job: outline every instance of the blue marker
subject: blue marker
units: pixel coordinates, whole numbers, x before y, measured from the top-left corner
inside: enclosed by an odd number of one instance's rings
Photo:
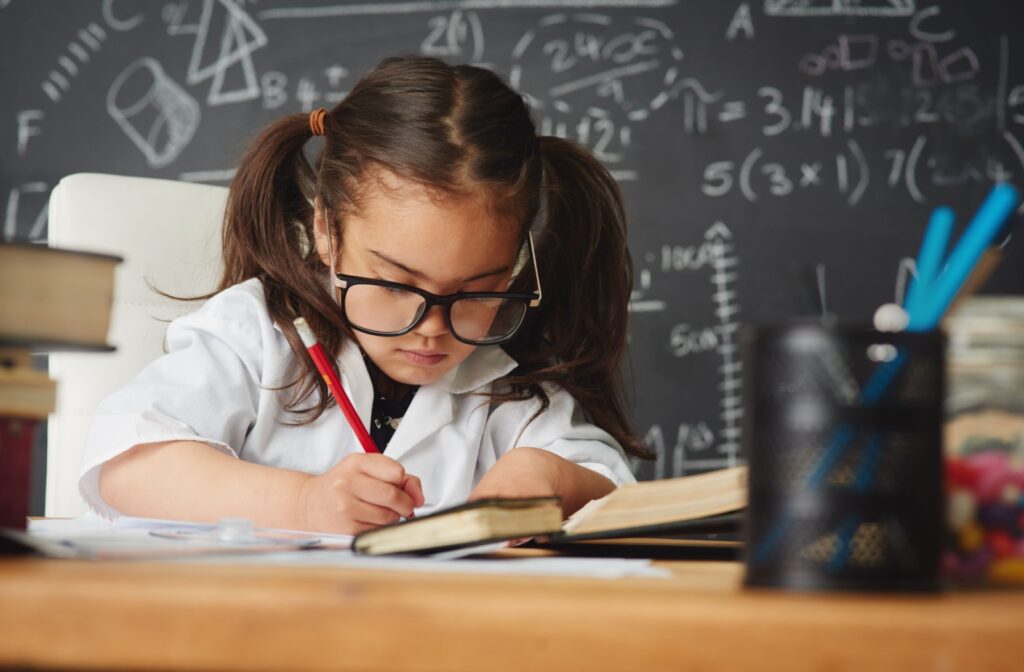
[[[1019,201],[1019,195],[1015,187],[1003,182],[993,188],[950,255],[945,268],[910,312],[908,331],[926,331],[936,327],[982,255],[986,251],[1003,228],[1004,221],[1011,215]]]
[[[922,242],[916,265],[916,273],[910,285],[905,298],[904,307],[908,314],[915,314],[920,308],[920,302],[932,287],[934,280],[939,274],[954,225],[954,213],[949,207],[941,206],[933,211]]]

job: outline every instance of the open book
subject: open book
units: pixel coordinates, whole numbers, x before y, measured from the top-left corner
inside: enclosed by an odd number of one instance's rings
[[[540,536],[562,543],[577,541],[623,537],[653,536],[684,531],[734,527],[736,515],[746,505],[746,467],[735,467],[687,477],[628,484],[617,489],[605,497],[591,502],[563,522],[557,498],[507,499],[482,500],[365,532],[355,537],[352,548],[358,553],[373,554],[431,552],[494,541]]]

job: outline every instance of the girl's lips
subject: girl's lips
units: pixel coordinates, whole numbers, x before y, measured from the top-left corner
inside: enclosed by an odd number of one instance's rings
[[[441,362],[447,355],[444,353],[435,353],[407,350],[400,350],[403,356],[412,364],[423,366],[432,366]]]

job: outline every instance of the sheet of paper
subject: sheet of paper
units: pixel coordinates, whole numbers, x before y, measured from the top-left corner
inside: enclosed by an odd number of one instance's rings
[[[145,536],[155,531],[159,532],[172,530],[202,532],[209,532],[217,529],[217,524],[123,516],[114,521],[110,521],[91,513],[75,518],[38,519],[30,521],[28,532],[49,537],[66,537],[86,535],[113,530],[121,530],[125,536]],[[304,532],[271,528],[256,528],[260,531],[307,535],[318,538],[325,542],[333,543],[350,542],[353,536],[319,532]]]
[[[88,514],[75,519],[48,519],[31,521],[28,529],[29,537],[47,542],[47,546],[40,549],[44,552],[64,557],[76,552],[83,557],[94,557],[102,559],[161,559],[175,555],[188,556],[199,554],[220,553],[231,555],[272,551],[280,549],[288,550],[312,544],[340,549],[349,549],[352,536],[256,528],[248,538],[228,540],[218,537],[218,525],[168,520],[124,517],[113,522]]]
[[[351,536],[317,533],[318,537],[333,548],[244,553],[214,541],[185,541],[154,536],[152,532],[183,531],[208,532],[215,529],[215,525],[163,520],[122,517],[116,522],[109,522],[90,514],[79,518],[34,520],[30,523],[28,536],[44,540],[54,549],[88,553],[96,557],[132,559],[158,559],[162,561],[221,564],[310,567],[339,567],[396,571],[446,572],[497,575],[564,576],[611,579],[629,577],[665,578],[671,575],[667,570],[653,567],[649,560],[636,559],[550,557],[500,558],[460,557],[469,554],[477,555],[506,547],[506,542],[463,549],[436,556],[358,556],[347,550],[338,550],[338,546],[348,547]]]
[[[109,521],[91,513],[75,518],[53,518],[33,519],[29,521],[28,530],[31,534],[48,536],[53,535],[58,536],[68,534],[74,534],[106,530],[111,528],[113,524]]]
[[[270,566],[338,567],[392,571],[458,573],[462,574],[550,576],[611,579],[633,577],[656,578],[670,578],[670,570],[653,566],[650,560],[638,559],[550,557],[504,558],[480,558],[472,557],[440,559],[432,556],[361,556],[348,552],[307,550],[303,551],[240,556],[231,558],[220,556],[198,556],[177,561],[204,564],[236,564]]]

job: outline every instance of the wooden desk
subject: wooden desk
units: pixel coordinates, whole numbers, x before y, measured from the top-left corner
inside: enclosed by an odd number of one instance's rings
[[[979,592],[927,597],[787,594],[739,589],[740,566],[722,562],[670,563],[676,578],[616,580],[466,576],[322,568],[288,568],[91,563],[73,561],[0,559],[0,665],[51,666],[394,670],[688,670],[922,670],[943,672],[1021,669],[1024,644],[1024,593]]]

